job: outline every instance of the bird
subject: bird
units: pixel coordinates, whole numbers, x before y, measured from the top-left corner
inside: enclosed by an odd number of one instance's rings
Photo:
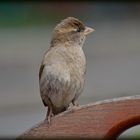
[[[59,22],[56,26],[53,31],[49,49],[46,51],[43,57],[39,71],[39,79],[40,93],[42,101],[45,107],[48,107],[46,118],[49,124],[51,120],[51,117],[60,113],[67,110],[70,104],[74,106],[78,105],[77,100],[79,96],[82,92],[84,88],[86,69],[86,59],[85,55],[83,51],[83,46],[87,35],[94,31],[94,29],[90,27],[85,26],[82,21],[74,17],[68,17]]]

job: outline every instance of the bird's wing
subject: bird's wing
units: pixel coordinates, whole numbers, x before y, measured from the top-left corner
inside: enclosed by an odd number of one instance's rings
[[[41,80],[41,76],[45,65],[43,64],[42,63],[39,70],[39,82],[42,82],[40,80]],[[48,106],[46,102],[45,101],[43,96],[41,96],[43,104],[45,105],[43,106]],[[40,84],[40,93],[41,91],[41,83]],[[42,95],[41,92],[40,95]]]
[[[43,63],[40,67],[39,72],[39,81],[40,79],[45,65]]]
[[[43,102],[46,107],[50,101],[49,101],[52,96],[53,96],[56,91],[56,93],[60,92],[61,89],[64,88],[65,82],[66,84],[69,80],[70,82],[70,75],[69,70],[66,65],[65,62],[55,61],[54,63],[46,62],[45,60],[45,64],[42,64],[40,68],[39,75],[40,91],[41,97]]]

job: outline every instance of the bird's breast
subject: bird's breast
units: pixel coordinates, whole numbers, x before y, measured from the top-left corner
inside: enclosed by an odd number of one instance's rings
[[[66,62],[70,72],[71,77],[72,76],[74,75],[77,76],[75,75],[79,76],[77,75],[81,76],[85,74],[86,66],[86,60],[85,55],[83,51],[82,47],[78,47],[74,46],[72,47],[68,47],[64,49],[64,53],[62,50],[61,54]]]

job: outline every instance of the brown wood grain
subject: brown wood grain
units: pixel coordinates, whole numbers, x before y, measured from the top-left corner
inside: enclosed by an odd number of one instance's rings
[[[19,138],[51,138],[55,139],[62,138],[66,139],[77,138],[91,138],[112,139],[116,139],[122,132],[131,127],[140,124],[140,95],[136,95],[136,96],[123,97],[121,98],[106,100],[86,105],[75,108],[70,109],[56,116],[52,117],[51,123],[49,126],[46,121],[44,121],[22,134]]]

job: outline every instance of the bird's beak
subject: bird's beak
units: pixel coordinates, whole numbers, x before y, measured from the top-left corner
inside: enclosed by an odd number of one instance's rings
[[[85,27],[84,34],[85,35],[87,35],[96,30],[94,30],[94,29],[89,27]]]

